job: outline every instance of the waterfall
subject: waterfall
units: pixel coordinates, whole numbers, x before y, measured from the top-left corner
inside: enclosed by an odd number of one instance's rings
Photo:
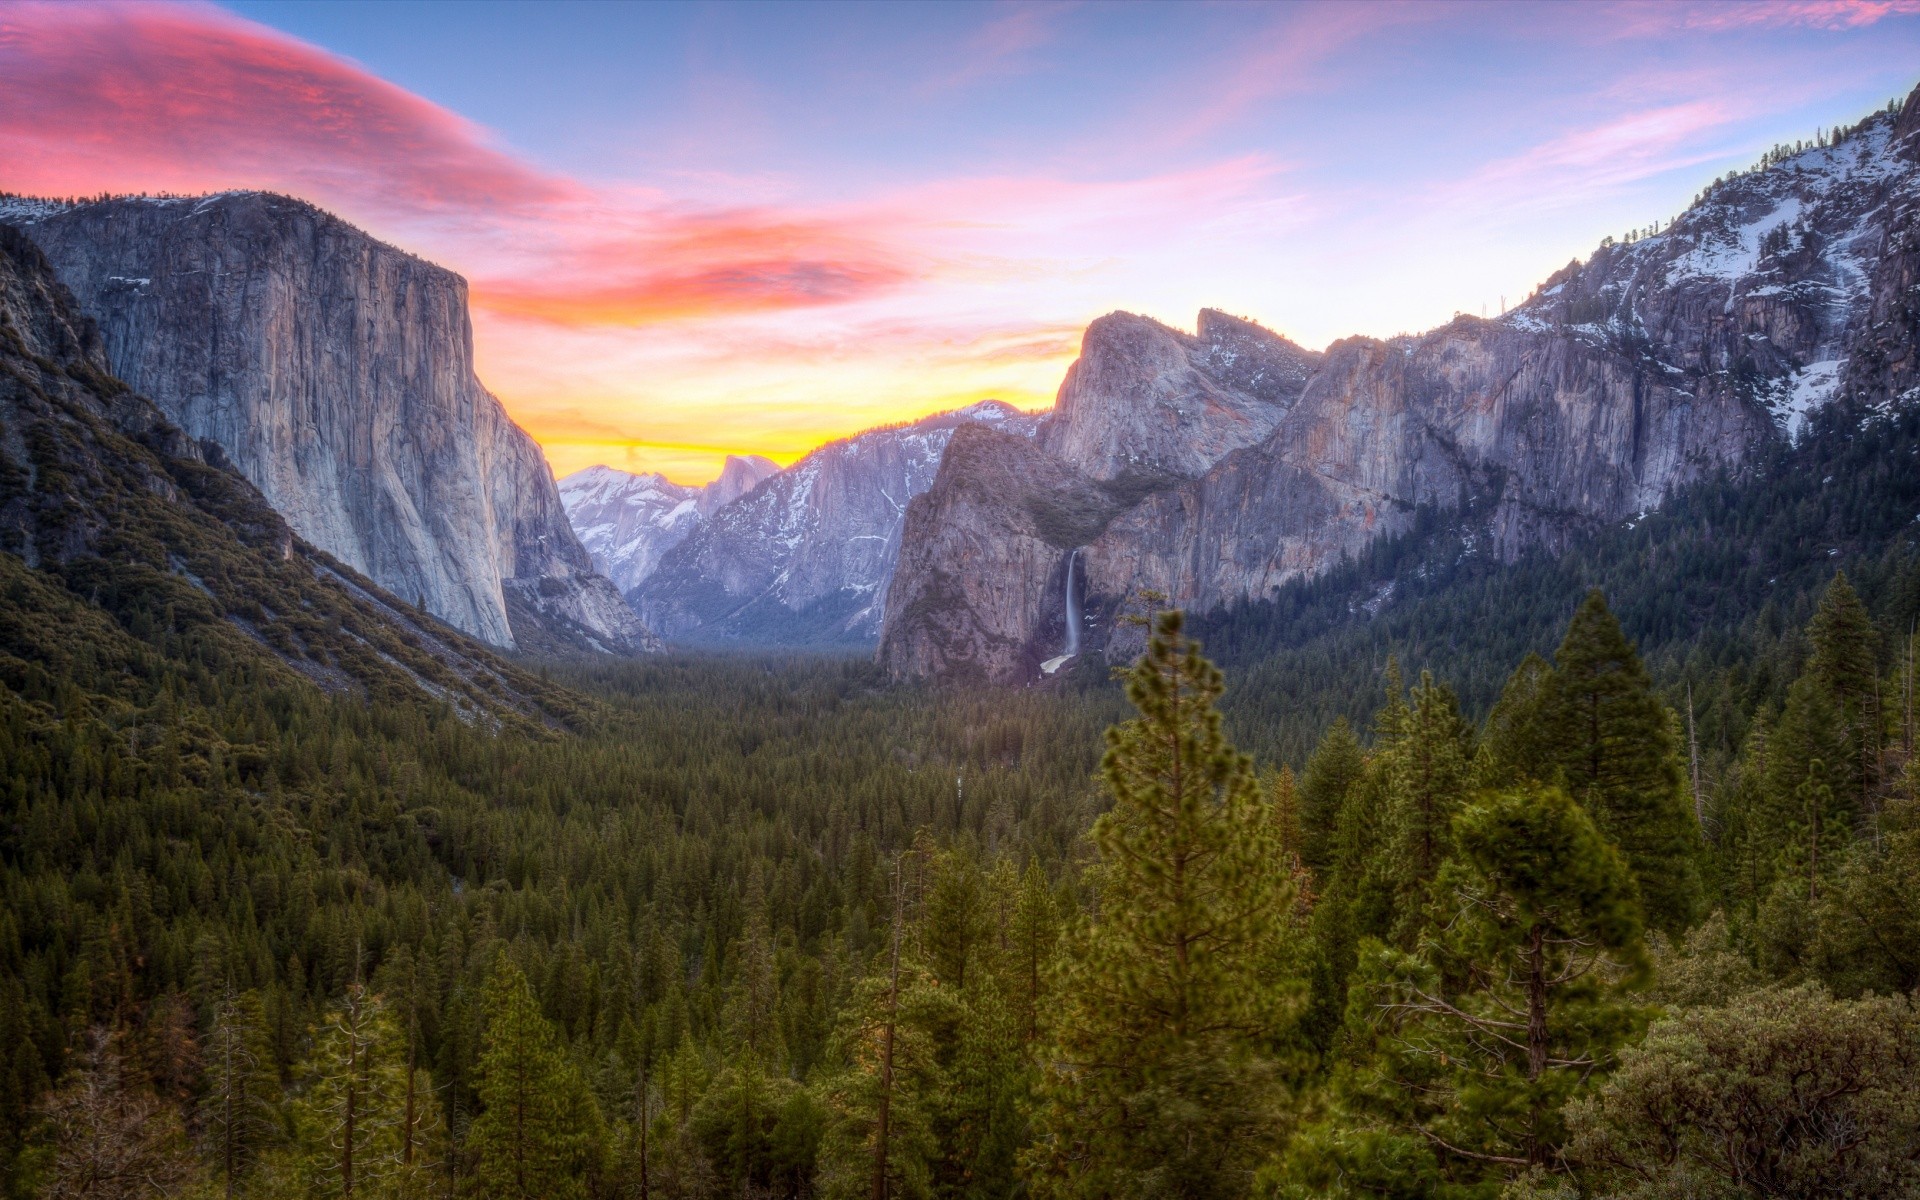
[[[1075,589],[1078,549],[1070,551],[1065,584],[1064,609],[1066,629],[1065,648],[1061,654],[1047,660],[1040,665],[1043,674],[1051,676],[1070,660],[1079,654],[1081,638],[1081,617],[1078,598]]]
[[[1065,589],[1065,615],[1067,632],[1065,654],[1070,657],[1078,655],[1080,651],[1081,623],[1078,601],[1074,587],[1078,550],[1070,552]]]

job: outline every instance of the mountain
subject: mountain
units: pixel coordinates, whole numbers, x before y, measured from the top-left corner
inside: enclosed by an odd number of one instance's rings
[[[195,439],[214,440],[300,536],[386,589],[491,645],[543,653],[596,649],[625,654],[650,647],[651,637],[574,537],[541,450],[476,378],[464,279],[388,245],[306,203],[265,193],[230,193],[194,199],[132,198],[73,204],[15,199],[0,202],[0,218],[22,226],[101,329],[109,368]]]
[[[910,501],[930,487],[950,438],[962,427],[1001,430],[1013,437],[1032,436],[1036,419],[994,400],[902,425],[875,429],[821,447],[716,511],[662,557],[656,570],[628,594],[647,624],[667,639],[708,644],[871,644],[882,625],[883,603],[899,552],[901,526]]]
[[[49,720],[135,719],[142,704],[164,703],[166,691],[231,696],[234,688],[317,688],[409,703],[443,701],[468,722],[543,728],[578,717],[577,702],[382,590],[345,564],[303,540],[229,463],[217,442],[195,440],[108,370],[105,342],[31,241],[10,227],[0,225],[0,551],[0,683],[29,706],[51,705]],[[170,732],[189,759],[202,750],[192,723]],[[98,701],[76,700],[90,687],[104,694]]]
[[[560,498],[576,535],[592,557],[595,567],[624,592],[632,590],[654,571],[664,554],[685,539],[699,522],[779,470],[778,465],[762,456],[728,456],[720,477],[701,488],[673,484],[657,473],[634,474],[597,464],[559,480]]]
[[[1914,208],[1920,193],[1920,91],[1897,112],[1878,113],[1824,145],[1774,153],[1757,169],[1719,181],[1672,224],[1568,265],[1518,308],[1493,321],[1464,316],[1418,337],[1342,339],[1314,356],[1255,326],[1204,314],[1193,337],[1123,313],[1096,321],[1036,441],[1053,462],[1042,472],[1029,453],[975,436],[955,444],[934,485],[910,512],[879,654],[893,676],[1032,681],[1069,646],[1064,613],[1074,607],[1086,649],[1123,657],[1137,645],[1134,628],[1113,619],[1152,592],[1199,614],[1263,599],[1413,527],[1423,509],[1469,512],[1492,553],[1507,560],[1657,508],[1674,490],[1800,432],[1808,413],[1848,389],[1890,399],[1915,383]],[[995,459],[1004,453],[1020,466],[1010,476]],[[1077,518],[1056,519],[1065,495]]]

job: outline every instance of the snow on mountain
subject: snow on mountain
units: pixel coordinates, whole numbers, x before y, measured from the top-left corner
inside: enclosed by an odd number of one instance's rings
[[[704,487],[676,485],[657,473],[633,474],[599,464],[568,476],[559,482],[560,498],[576,534],[598,568],[625,593],[640,585],[657,567],[663,555],[684,540],[702,520],[780,469],[770,460],[760,456],[729,456],[721,477]]]
[[[657,568],[629,593],[630,602],[668,623],[670,637],[681,641],[774,644],[859,643],[877,637],[909,500],[930,488],[953,430],[968,424],[1031,438],[1041,419],[996,401],[985,401],[907,424],[875,429],[827,444],[715,512],[662,557]]]

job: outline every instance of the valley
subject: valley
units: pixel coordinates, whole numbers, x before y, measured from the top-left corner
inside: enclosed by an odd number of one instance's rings
[[[1602,242],[1503,313],[1308,349],[1251,319],[1202,308],[1191,332],[1124,310],[1091,321],[1047,411],[986,399],[828,441],[790,463],[729,452],[701,487],[599,464],[555,478],[545,450],[479,378],[468,280],[306,201],[270,190],[0,200],[0,1195],[10,1199],[749,1200],[1152,1197],[1497,1200],[1920,1196],[1920,754],[1920,91],[1716,180],[1675,217]],[[774,284],[802,280],[809,309],[845,278],[774,255],[744,271],[669,280],[675,302],[726,290],[739,337]],[[702,247],[746,218],[676,218]],[[744,240],[782,250],[812,231],[782,226]]]

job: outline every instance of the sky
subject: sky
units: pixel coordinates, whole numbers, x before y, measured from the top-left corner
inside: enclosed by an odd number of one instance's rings
[[[564,475],[597,462],[699,484],[735,452],[791,461],[828,439],[994,396],[1027,409],[1049,405],[1089,320],[1120,308],[1190,330],[1203,306],[1247,316],[1311,349],[1349,335],[1391,336],[1510,304],[1604,237],[1674,216],[1714,177],[1750,164],[1767,148],[1864,115],[1920,83],[1920,0],[1797,0],[1779,3],[855,4],[57,3],[0,2],[0,190],[47,195],[263,188],[303,197],[470,279],[478,372]]]

